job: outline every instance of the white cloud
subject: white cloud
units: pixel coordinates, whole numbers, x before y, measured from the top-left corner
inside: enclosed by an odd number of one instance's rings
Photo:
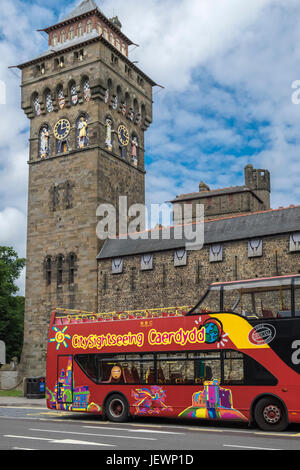
[[[130,60],[138,62],[138,66],[166,89],[154,88],[154,121],[146,136],[147,162],[147,200],[153,202],[164,202],[181,193],[197,191],[199,183],[202,179],[213,188],[243,184],[243,168],[249,161],[258,167],[270,169],[272,175],[273,207],[299,202],[299,188],[300,170],[298,149],[300,141],[300,105],[292,105],[292,82],[300,78],[298,67],[300,59],[300,30],[298,26],[300,7],[298,0],[253,0],[249,2],[238,0],[150,0],[144,2],[133,0],[101,0],[98,4],[107,17],[118,15],[123,25],[122,31],[141,47],[131,46]],[[20,107],[20,71],[8,67],[33,58],[48,47],[47,41],[35,30],[57,23],[53,8],[60,9],[60,19],[81,1],[63,2],[55,0],[14,1],[0,0],[0,79],[6,83],[6,106],[0,104],[0,232],[0,243],[6,240],[23,254],[25,245],[25,230],[27,191],[28,129],[29,123]]]

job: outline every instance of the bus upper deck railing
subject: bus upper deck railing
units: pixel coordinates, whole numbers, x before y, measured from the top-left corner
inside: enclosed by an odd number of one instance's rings
[[[79,310],[73,310],[61,308],[54,308],[55,317],[54,324],[72,324],[77,323],[98,322],[128,320],[135,320],[137,319],[146,320],[154,318],[159,318],[185,316],[194,306],[185,306],[183,307],[174,307],[150,309],[142,309],[138,310],[101,313],[90,312]]]

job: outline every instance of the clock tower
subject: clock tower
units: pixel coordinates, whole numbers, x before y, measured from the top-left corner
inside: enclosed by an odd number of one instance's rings
[[[27,250],[25,322],[24,344],[20,371],[25,376],[38,376],[44,374],[49,320],[54,307],[92,311],[97,310],[97,255],[101,247],[101,243],[96,234],[97,221],[96,210],[101,203],[113,204],[117,208],[120,196],[128,196],[128,205],[145,202],[145,190],[144,133],[152,122],[152,88],[156,84],[128,58],[128,49],[133,43],[122,31],[122,25],[117,17],[108,19],[93,0],[85,0],[59,23],[41,30],[48,35],[48,50],[36,58],[18,66],[22,73],[22,108],[30,120],[30,133]]]

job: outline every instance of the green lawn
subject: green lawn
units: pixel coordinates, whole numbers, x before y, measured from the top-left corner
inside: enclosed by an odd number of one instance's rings
[[[8,391],[0,390],[0,397],[6,396],[17,397],[21,397],[23,396],[23,392],[21,391],[12,390],[14,391]]]

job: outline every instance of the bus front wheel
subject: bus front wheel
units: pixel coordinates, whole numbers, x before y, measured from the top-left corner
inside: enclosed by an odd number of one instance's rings
[[[125,397],[120,394],[116,394],[109,396],[106,402],[105,409],[105,414],[109,421],[115,422],[119,422],[119,423],[128,421],[129,415],[129,406],[127,401]]]
[[[255,421],[259,428],[265,431],[273,431],[277,432],[282,431],[286,429],[288,425],[288,420],[286,411],[282,403],[277,399],[270,396],[260,399],[255,408],[254,415]]]

